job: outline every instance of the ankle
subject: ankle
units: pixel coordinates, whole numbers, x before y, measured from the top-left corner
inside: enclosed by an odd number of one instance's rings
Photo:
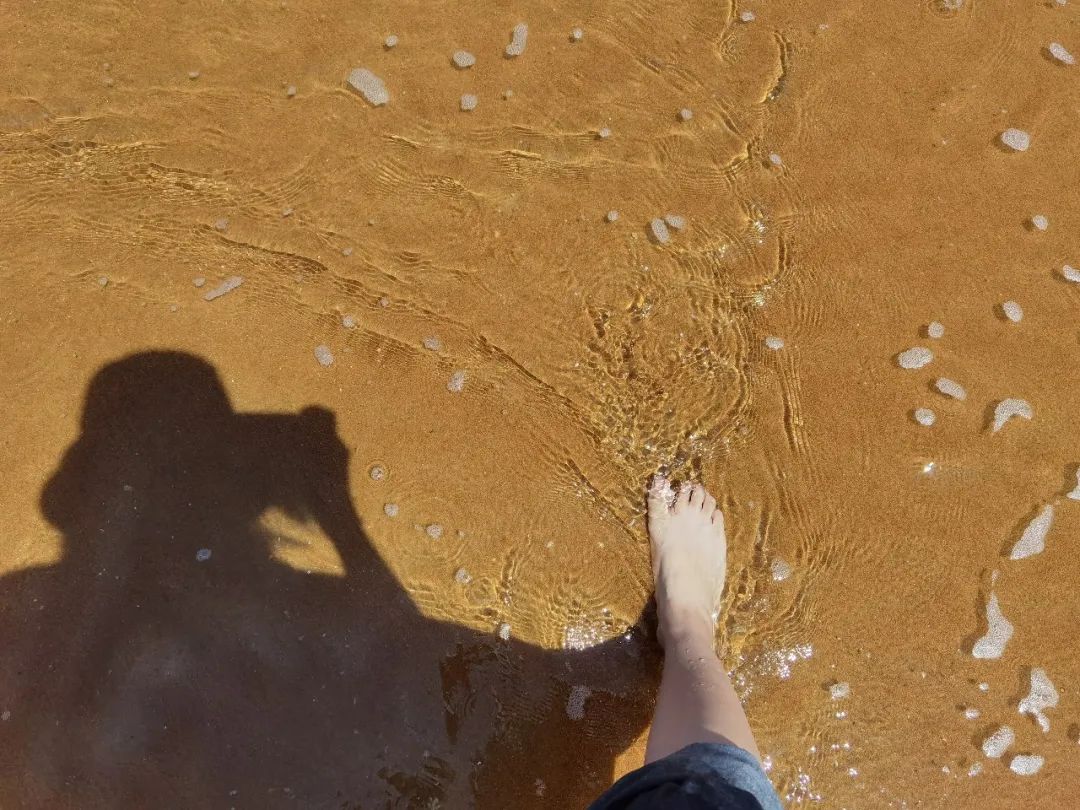
[[[659,621],[661,634],[665,644],[672,643],[698,651],[715,649],[715,624],[712,617],[699,608],[675,604],[668,604],[659,610]]]

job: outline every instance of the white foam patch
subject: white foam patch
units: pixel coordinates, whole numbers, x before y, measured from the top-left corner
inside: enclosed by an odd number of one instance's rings
[[[927,334],[930,338],[939,339],[944,336],[945,330],[944,325],[937,321],[932,321],[927,327]]]
[[[505,53],[507,57],[512,58],[519,56],[524,53],[527,41],[528,31],[528,26],[524,23],[518,23],[513,29],[511,42],[506,46]]]
[[[1007,319],[1013,323],[1017,323],[1021,321],[1023,317],[1023,310],[1016,301],[1010,300],[1004,302],[1001,306],[1004,314]]]
[[[665,244],[670,243],[670,234],[666,224],[663,219],[655,218],[650,223],[651,233],[658,243]]]
[[[961,401],[965,400],[967,396],[966,390],[959,383],[947,378],[940,378],[936,380],[935,385],[938,391],[945,395]]]
[[[571,689],[566,706],[566,714],[572,720],[579,721],[583,719],[585,715],[585,705],[592,692],[590,688],[579,685],[574,685]]]
[[[972,657],[979,659],[999,659],[1003,653],[1007,643],[1013,634],[1015,628],[1002,614],[995,592],[990,594],[986,609],[987,633],[975,642],[972,649]]]
[[[1002,133],[1000,137],[1002,144],[1015,151],[1026,151],[1030,146],[1031,141],[1030,136],[1027,132],[1016,128],[1009,128]]]
[[[917,346],[900,353],[897,357],[897,361],[901,368],[908,369],[916,369],[921,368],[929,363],[933,360],[933,354],[931,350],[927,348]]]
[[[669,213],[664,216],[665,223],[670,227],[676,230],[681,230],[685,229],[687,222],[684,216],[671,213]]]
[[[1004,426],[1006,422],[1015,417],[1019,417],[1028,420],[1033,419],[1033,411],[1031,405],[1025,400],[1017,398],[1008,398],[1003,400],[995,407],[992,431],[996,433]]]
[[[203,298],[207,301],[211,301],[227,294],[242,285],[244,280],[242,276],[231,276],[223,281],[218,286],[204,294]]]
[[[1033,226],[1040,231],[1046,231],[1049,225],[1049,222],[1047,217],[1043,215],[1034,215],[1031,220]]]
[[[478,103],[478,99],[476,95],[472,94],[463,94],[460,99],[460,109],[463,111],[471,111],[475,109]]]
[[[771,574],[773,580],[779,582],[787,580],[792,575],[792,567],[788,562],[781,558],[775,558],[771,565]]]
[[[1061,273],[1063,277],[1070,282],[1080,283],[1080,270],[1079,270],[1067,264],[1062,267]]]
[[[840,682],[830,685],[830,696],[832,700],[838,700],[845,699],[850,696],[851,689],[849,683],[845,682]]]
[[[785,344],[782,338],[775,336],[767,336],[764,342],[766,347],[772,350],[777,351],[783,348]]]
[[[447,389],[453,393],[461,393],[464,387],[466,378],[466,372],[463,370],[457,370],[452,374],[450,379],[447,384]]]
[[[916,422],[925,427],[931,427],[936,421],[936,415],[933,410],[926,408],[919,408],[915,410],[913,415]]]
[[[389,34],[384,40],[384,48],[391,49],[396,47],[399,42],[399,37],[393,34]]]
[[[1020,538],[1013,547],[1010,553],[1010,559],[1015,560],[1024,559],[1040,553],[1045,550],[1045,540],[1052,523],[1054,514],[1054,508],[1052,504],[1047,504],[1039,513],[1025,528]]]
[[[354,68],[347,77],[347,83],[358,92],[373,106],[379,106],[387,104],[390,98],[387,88],[381,79],[369,70],[365,68]]]
[[[1078,467],[1076,471],[1077,484],[1073,490],[1067,493],[1066,497],[1073,500],[1080,501],[1080,467]]]
[[[1031,755],[1018,755],[1012,758],[1009,768],[1015,773],[1024,776],[1028,776],[1036,774],[1043,766],[1045,761],[1043,757],[1039,755],[1029,754]]]
[[[462,69],[466,69],[474,65],[476,61],[476,58],[471,52],[460,50],[453,53],[452,60],[456,67]]]
[[[1044,734],[1050,731],[1050,723],[1044,712],[1044,710],[1057,707],[1060,697],[1058,692],[1043,668],[1033,668],[1030,677],[1030,690],[1028,695],[1019,701],[1018,710],[1020,714],[1029,714],[1033,716]]]
[[[1015,740],[1015,733],[1009,726],[1003,725],[987,737],[983,742],[981,747],[983,752],[986,757],[994,759],[1000,758],[1013,743]]]

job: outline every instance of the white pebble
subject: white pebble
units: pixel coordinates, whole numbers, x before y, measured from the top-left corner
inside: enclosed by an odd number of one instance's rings
[[[977,708],[969,707],[964,710],[964,717],[969,720],[977,720],[980,716],[980,712]]]
[[[582,28],[574,28],[571,32],[570,37],[572,41],[577,42],[582,40],[584,35]]]
[[[771,565],[771,574],[773,580],[779,582],[787,580],[791,576],[792,572],[791,565],[781,558],[776,558]]]
[[[609,210],[606,215],[606,221],[610,223],[619,220],[619,212],[615,210]]]
[[[324,345],[319,345],[314,350],[314,355],[317,360],[322,366],[327,367],[333,363],[334,358],[328,346]]]
[[[189,79],[194,80],[198,79],[200,76],[200,72],[196,70],[191,70],[193,71],[189,71],[188,76]]]
[[[296,96],[297,92],[297,87],[294,85],[289,85],[286,89],[286,95],[288,98],[292,98]]]
[[[207,280],[203,277],[196,277],[193,281],[193,283],[196,288],[200,288],[204,286]]]
[[[693,117],[693,113],[691,109],[687,108],[681,108],[678,114],[679,118],[684,122],[691,120]]]
[[[680,215],[668,213],[664,216],[664,220],[668,226],[677,230],[683,230],[686,226],[686,218]]]
[[[1064,46],[1057,42],[1053,42],[1047,47],[1053,58],[1065,65],[1073,65],[1075,62],[1075,58]]]
[[[939,339],[945,334],[945,327],[940,322],[934,321],[927,326],[927,334],[930,338]]]
[[[1029,754],[1031,755],[1018,755],[1012,758],[1009,768],[1018,775],[1027,776],[1036,774],[1042,767],[1045,761],[1043,757],[1039,755]]]
[[[433,540],[437,540],[441,538],[443,533],[443,527],[439,524],[433,523],[426,526],[425,530],[428,537]]]
[[[585,715],[585,705],[592,692],[587,686],[575,685],[571,689],[566,706],[566,714],[571,720],[578,721],[582,720]]]
[[[1026,151],[1030,145],[1030,135],[1026,132],[1022,130],[1014,128],[1009,128],[1002,133],[1000,137],[1001,142],[1006,146],[1016,151]]]
[[[748,23],[753,21],[756,19],[756,15],[752,11],[744,10],[739,15],[739,19],[744,23]]]
[[[1014,545],[1010,553],[1010,560],[1024,559],[1040,553],[1045,550],[1045,539],[1053,521],[1054,513],[1054,508],[1052,504],[1047,504],[1039,513],[1025,528],[1020,539]]]
[[[900,353],[897,357],[897,361],[901,368],[908,369],[916,369],[921,368],[929,363],[933,360],[933,355],[932,351],[924,347],[917,346]]]
[[[99,286],[104,287],[108,285],[109,279],[105,276],[100,276],[98,279]]]
[[[432,335],[424,337],[422,342],[424,347],[432,351],[440,352],[443,346],[440,337]]]
[[[933,410],[926,408],[919,408],[915,410],[913,415],[916,422],[922,426],[929,427],[935,423],[936,419],[936,415]]]
[[[947,378],[940,378],[935,381],[935,386],[939,392],[945,395],[961,401],[965,400],[967,396],[966,390],[959,383]]]
[[[10,710],[6,709],[0,714],[0,721],[6,722],[11,719],[12,714]]]
[[[600,139],[608,139],[612,135],[610,128],[605,126],[599,129],[597,134]]]
[[[356,68],[350,72],[347,78],[348,84],[361,94],[372,106],[379,106],[387,104],[391,98],[382,80],[366,68]]]
[[[839,682],[831,685],[830,688],[830,696],[832,700],[837,700],[846,699],[850,694],[850,684],[846,682]]]
[[[1031,218],[1031,222],[1034,227],[1040,231],[1046,231],[1049,224],[1048,218],[1043,215],[1035,215]]]
[[[995,593],[991,593],[986,609],[986,617],[988,629],[986,634],[973,644],[972,657],[979,659],[999,659],[1014,631],[1013,625],[1003,616]]]
[[[656,241],[661,244],[666,244],[670,242],[670,234],[664,220],[655,217],[650,223],[651,232]]]
[[[1067,280],[1076,283],[1080,283],[1080,270],[1079,270],[1067,264],[1062,266],[1062,276]]]
[[[503,622],[498,626],[497,631],[498,636],[504,641],[509,641],[511,634],[511,624]]]
[[[243,284],[243,277],[239,276],[230,276],[223,281],[217,287],[205,293],[203,297],[205,301],[211,301],[228,293],[234,290]]]
[[[1014,323],[1021,321],[1023,317],[1023,310],[1017,302],[1010,300],[1004,302],[1001,306],[1003,313],[1008,320]]]
[[[220,218],[216,220],[214,226],[217,231],[223,232],[227,230],[230,221],[226,218]]]
[[[387,308],[390,304],[389,297],[383,296],[378,299],[378,305],[383,308]]]
[[[775,336],[767,336],[764,341],[765,346],[771,350],[778,351],[784,347],[785,343],[782,338]]]
[[[469,584],[472,580],[472,578],[468,571],[464,568],[459,568],[455,573],[454,577],[456,582],[463,585]]]
[[[1080,467],[1078,467],[1076,471],[1077,484],[1074,489],[1065,496],[1070,499],[1080,501]]]
[[[524,23],[518,23],[513,29],[511,42],[506,46],[505,53],[507,57],[512,58],[519,56],[524,52],[526,46],[528,31],[528,26]]]
[[[1030,421],[1033,417],[1033,411],[1030,404],[1026,400],[1015,398],[1008,398],[998,403],[995,408],[992,432],[998,432],[1008,420],[1014,417],[1020,417]]]
[[[356,326],[356,320],[354,315],[348,314],[342,317],[342,324],[344,328],[351,329]]]
[[[285,218],[290,217],[294,213],[294,209],[291,207],[286,207],[282,212],[282,217]]]
[[[384,43],[384,47],[388,49],[394,48],[399,42],[399,36],[391,34],[385,38]]]
[[[460,101],[460,109],[463,111],[471,111],[476,108],[478,101],[477,95],[472,94],[462,94]]]
[[[353,247],[350,246],[342,249],[342,255],[345,257],[350,257],[354,251]]]
[[[460,50],[454,53],[452,57],[453,64],[461,69],[466,69],[474,65],[476,61],[475,57],[471,52]]]
[[[202,548],[197,551],[196,556],[196,560],[199,562],[203,562],[207,561],[211,558],[212,554],[211,549],[207,548]]]
[[[396,517],[399,513],[399,508],[397,504],[393,503],[385,503],[384,506],[384,511],[385,515],[391,518]]]
[[[1050,723],[1044,712],[1047,708],[1055,708],[1058,704],[1060,696],[1044,669],[1036,667],[1031,670],[1029,695],[1020,700],[1018,707],[1019,714],[1031,714],[1035,719],[1044,734],[1050,731]]]
[[[1009,726],[1003,725],[996,730],[984,740],[981,747],[983,752],[986,757],[994,759],[1000,758],[1015,740],[1015,734]]]
[[[782,165],[782,160],[781,156],[777,153],[772,153],[769,155],[769,159],[772,164],[778,167]]]

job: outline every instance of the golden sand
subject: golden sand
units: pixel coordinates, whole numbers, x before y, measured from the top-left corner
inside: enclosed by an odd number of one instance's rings
[[[640,762],[658,662],[642,616],[650,591],[642,487],[657,466],[707,483],[728,513],[730,570],[720,640],[782,798],[827,807],[1070,807],[1080,783],[1078,608],[1080,504],[1062,496],[1076,484],[1080,286],[1062,278],[1062,265],[1080,266],[1079,72],[1047,50],[1054,41],[1080,54],[1080,4],[956,2],[499,4],[21,2],[5,9],[0,74],[0,370],[5,468],[0,549],[0,805],[7,807],[230,806],[576,807]],[[1042,667],[1063,695],[1046,734],[1016,711],[1033,667]],[[997,661],[972,658],[991,590],[1016,631]],[[1013,562],[1007,555],[1026,524],[1050,502],[1057,507],[1043,553]],[[345,81],[359,67],[383,80],[390,102],[374,107]],[[990,431],[995,403],[1012,396],[1029,401],[1034,415]],[[1002,723],[1017,740],[1002,760],[983,759],[980,742]],[[1016,753],[1046,757],[1038,775],[1019,777],[1007,765]],[[922,369],[900,369],[897,354],[921,345],[935,356]],[[515,24],[529,23],[525,52],[506,57]],[[1000,142],[1008,127],[1030,134],[1025,152]],[[938,376],[964,386],[963,402],[934,389]],[[659,242],[650,221],[681,216]],[[913,419],[920,406],[937,414],[929,429]],[[1001,309],[1011,299],[1024,313],[1014,324]],[[456,67],[455,51],[474,53],[475,65]]]

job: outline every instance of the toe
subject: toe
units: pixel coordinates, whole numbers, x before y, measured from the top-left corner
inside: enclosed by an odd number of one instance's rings
[[[702,511],[707,515],[711,515],[716,509],[717,504],[715,498],[706,490],[702,507]]]
[[[670,505],[674,495],[669,482],[662,474],[658,473],[652,478],[648,492],[648,513],[650,520],[667,515],[670,510]]]
[[[687,482],[683,482],[679,488],[674,508],[675,511],[682,511],[686,509],[690,501],[692,486]]]
[[[712,513],[711,520],[712,524],[717,527],[720,531],[724,531],[724,517],[722,511],[718,509],[714,509]]]
[[[706,494],[705,488],[700,485],[694,485],[691,492],[689,502],[692,507],[701,508]]]

